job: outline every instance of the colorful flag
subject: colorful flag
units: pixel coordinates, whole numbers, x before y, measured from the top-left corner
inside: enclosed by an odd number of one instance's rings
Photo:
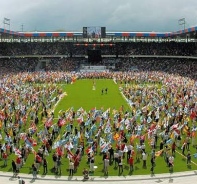
[[[135,140],[136,136],[133,134],[132,136],[131,134],[130,141],[131,142],[133,142]]]
[[[88,154],[93,152],[92,146],[88,147],[86,150],[87,155]]]
[[[72,160],[74,158],[74,154],[71,152],[72,151],[67,149],[67,154],[68,156],[67,157]]]
[[[56,148],[56,153],[57,151],[58,156],[63,156],[63,150],[61,146],[60,146]]]
[[[106,143],[104,139],[103,139],[101,136],[100,141],[99,143],[100,147],[104,147],[102,146]]]
[[[101,152],[107,153],[106,152],[108,151],[109,147],[109,143],[105,143],[101,148]]]
[[[110,125],[106,125],[104,132],[106,134],[111,132],[111,126]]]
[[[197,153],[196,153],[193,155],[196,160],[197,158]]]
[[[157,157],[161,155],[163,151],[163,150],[164,149],[160,150],[156,152],[155,153],[156,158]]]
[[[26,137],[26,133],[20,133],[20,138],[25,141]]]
[[[53,118],[51,116],[45,123],[45,127],[51,127],[52,125]]]
[[[148,116],[147,121],[147,123],[151,123],[152,120],[150,116]]]
[[[73,144],[70,142],[69,142],[63,146],[68,150],[74,149],[73,148]]]
[[[77,119],[78,124],[79,123],[83,122],[83,114],[81,114]]]
[[[166,144],[172,144],[173,140],[172,142],[172,139],[168,139],[166,142]]]
[[[91,122],[90,118],[89,121],[88,119],[85,123],[85,126],[88,126]]]
[[[64,119],[60,119],[58,123],[60,127],[61,127],[66,124],[66,120]]]
[[[36,127],[35,123],[32,123],[29,129],[29,131],[32,135],[33,134],[37,131],[37,127]]]
[[[30,138],[26,138],[25,141],[26,147],[32,148],[32,144],[30,140],[28,139]]]
[[[124,152],[128,152],[128,148],[126,144],[124,147],[123,153]]]
[[[14,147],[13,150],[15,153],[15,155],[20,156],[21,156],[21,151],[18,149]]]
[[[95,124],[93,124],[90,129],[90,130],[94,132],[97,128]]]
[[[121,136],[117,133],[115,133],[113,137],[113,139],[117,141],[120,137]]]

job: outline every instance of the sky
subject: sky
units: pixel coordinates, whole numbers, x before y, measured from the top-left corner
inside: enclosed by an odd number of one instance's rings
[[[9,26],[3,23],[4,18],[10,19],[10,29],[14,31],[78,31],[82,32],[83,27],[99,26],[106,27],[106,31],[131,31],[136,32],[141,31],[169,32],[183,29],[184,25],[179,25],[179,19],[185,18],[186,23],[184,27],[188,28],[197,25],[197,0],[1,0],[0,5],[0,27],[9,29]]]

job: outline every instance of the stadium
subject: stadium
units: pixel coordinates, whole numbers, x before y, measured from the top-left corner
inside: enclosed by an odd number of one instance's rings
[[[68,175],[70,181],[74,177],[84,175],[84,180],[96,177],[125,176],[148,175],[194,171],[197,165],[197,140],[196,136],[197,106],[197,26],[174,32],[114,32],[106,31],[107,27],[92,26],[83,28],[81,32],[17,32],[2,28],[0,30],[0,95],[0,143],[1,157],[0,164],[2,172],[13,172],[13,178],[25,174],[32,174],[34,181],[38,182],[37,176],[63,177]],[[85,178],[86,172],[89,177]]]

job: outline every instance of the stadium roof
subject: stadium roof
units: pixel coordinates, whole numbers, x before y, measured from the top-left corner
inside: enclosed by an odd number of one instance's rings
[[[171,37],[184,35],[192,33],[195,33],[197,30],[197,26],[196,26],[194,27],[193,27],[177,31],[173,32],[162,32],[164,33],[158,32],[106,32],[106,35],[110,36],[121,37],[121,36],[124,37]],[[83,35],[83,33],[81,32],[17,32],[1,28],[0,29],[0,34],[10,35],[14,36],[29,37],[70,37]]]
[[[10,35],[17,36],[22,36],[21,33],[14,31],[9,30],[2,28],[0,28],[0,34]]]

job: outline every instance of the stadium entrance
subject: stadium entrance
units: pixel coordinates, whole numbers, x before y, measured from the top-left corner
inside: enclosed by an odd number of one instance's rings
[[[95,49],[95,48],[93,49],[88,49],[87,52],[88,64],[84,65],[86,64],[81,65],[80,70],[80,72],[105,72],[109,71],[105,65],[103,65],[102,61],[101,50],[99,49]]]
[[[51,61],[49,60],[39,60],[39,61],[35,69],[37,71],[46,71],[48,63]]]
[[[93,65],[97,65],[97,64],[101,63],[102,59],[101,52],[102,51],[98,49],[94,49],[92,50],[88,50],[88,63]]]

